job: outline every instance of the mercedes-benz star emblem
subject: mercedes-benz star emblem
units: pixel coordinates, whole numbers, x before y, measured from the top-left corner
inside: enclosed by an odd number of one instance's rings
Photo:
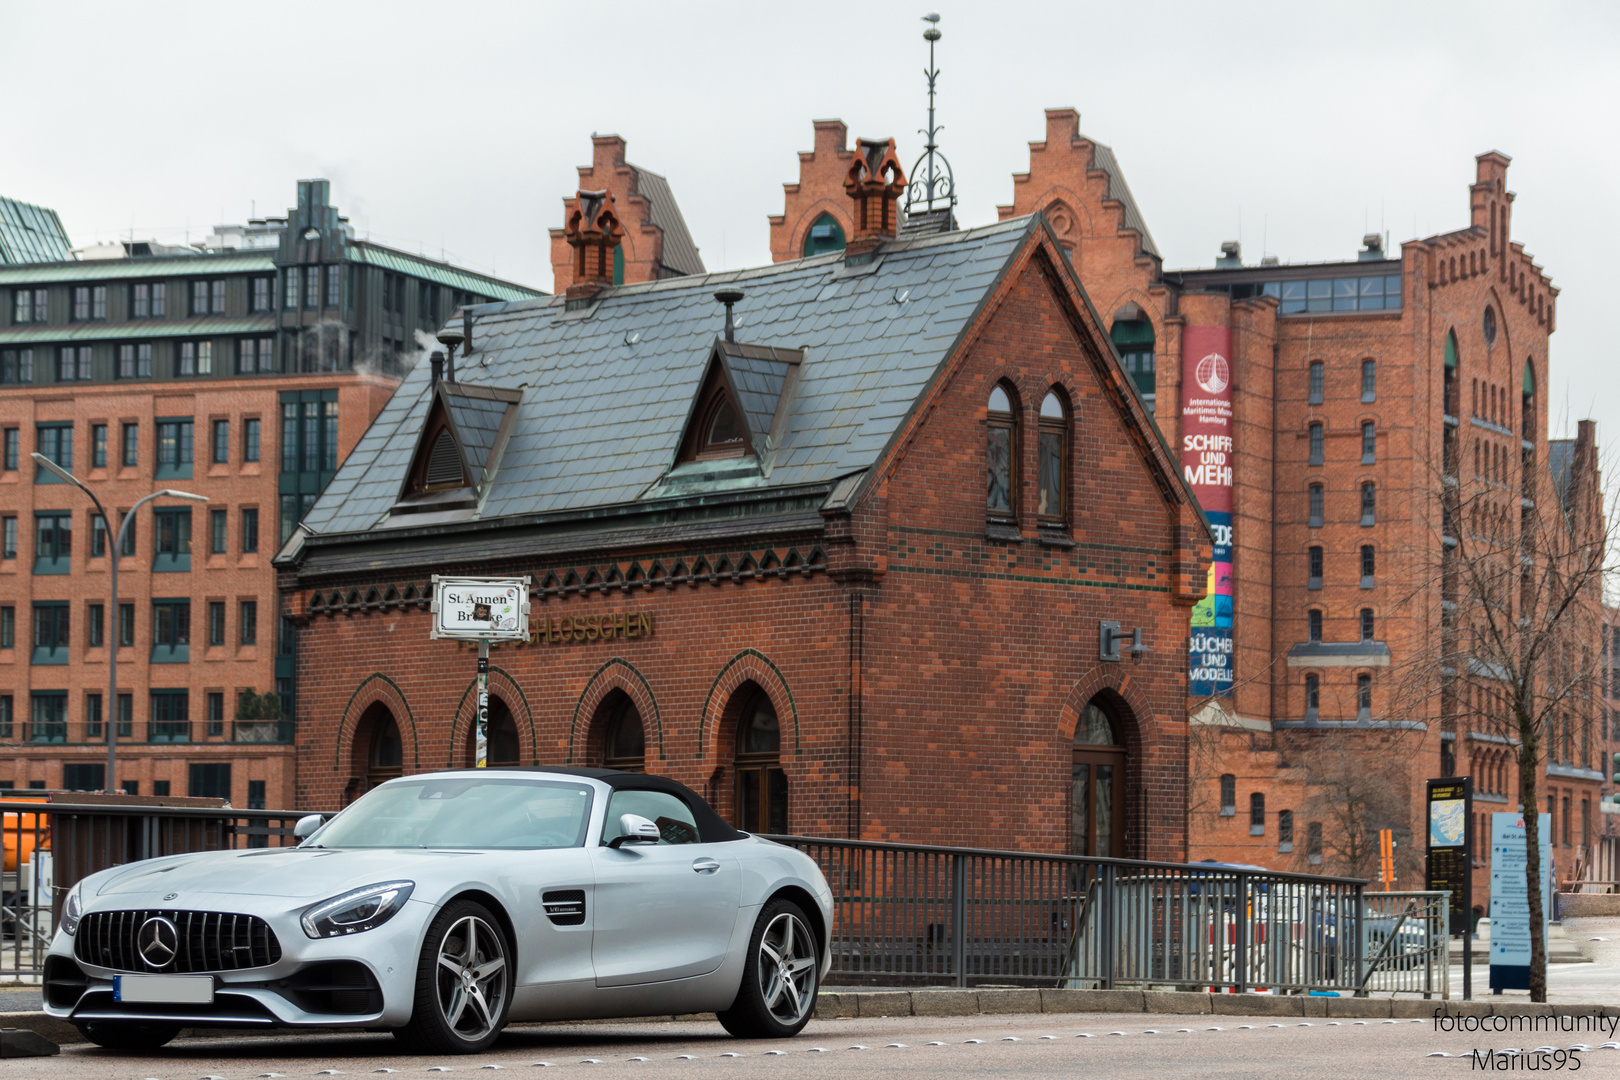
[[[174,923],[160,915],[146,919],[137,933],[137,948],[145,964],[154,969],[162,968],[174,961],[178,948],[178,930]]]
[[[166,895],[162,898],[165,902],[174,900],[178,897],[178,893],[172,892]]]

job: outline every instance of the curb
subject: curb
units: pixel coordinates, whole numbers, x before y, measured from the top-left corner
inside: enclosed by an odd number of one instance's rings
[[[1229,994],[1168,991],[1045,989],[930,989],[870,992],[823,990],[817,998],[816,1019],[831,1019],[910,1016],[927,1017],[1024,1013],[1141,1013],[1152,1014],[1350,1018],[1432,1019],[1438,1011],[1448,1016],[1620,1016],[1620,1006],[1589,1004],[1550,1004],[1480,1000],[1362,998],[1272,994]]]
[[[818,995],[815,1018],[936,1017],[978,1015],[1119,1013],[1377,1019],[1432,1019],[1438,1011],[1447,1016],[1620,1016],[1620,1005],[1523,1003],[1506,1001],[1329,997],[1277,994],[1231,994],[1166,991],[1053,989],[982,989],[931,988],[906,991],[863,991],[823,990]],[[73,1024],[38,1011],[0,1013],[0,1027],[28,1029],[60,1045],[84,1042]],[[187,1028],[180,1037],[217,1038],[267,1034],[267,1029]],[[614,1022],[713,1020],[713,1014],[660,1016],[599,1021],[560,1021],[566,1024]],[[333,1028],[312,1030],[349,1031],[354,1029]]]

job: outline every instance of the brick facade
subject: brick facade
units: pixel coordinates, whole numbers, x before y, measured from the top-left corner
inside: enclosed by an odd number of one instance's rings
[[[367,719],[382,702],[401,729],[405,772],[468,764],[473,650],[429,638],[428,573],[531,574],[535,640],[492,650],[492,692],[513,712],[525,764],[599,764],[609,695],[628,693],[643,720],[646,768],[690,783],[727,815],[735,814],[733,751],[742,703],[763,691],[781,719],[781,763],[789,785],[788,829],[813,835],[1067,851],[1075,723],[1089,702],[1106,709],[1126,745],[1126,851],[1162,860],[1185,857],[1187,610],[1202,592],[1209,540],[1146,416],[1128,390],[1048,234],[1035,232],[986,300],[964,342],[911,410],[853,507],[823,510],[823,523],[755,535],[714,533],[706,540],[572,551],[495,564],[471,553],[465,562],[308,578],[289,565],[282,580],[288,610],[301,623],[299,807],[337,807],[366,788]],[[1015,527],[987,531],[984,490],[986,401],[998,379],[1016,388],[1022,516]],[[1039,406],[1053,387],[1073,406],[1071,519],[1063,529],[1039,528],[1033,511]],[[1098,660],[1098,622],[1106,618],[1140,629],[1152,650],[1137,664]],[[553,629],[635,612],[651,618],[651,634],[559,642]]]

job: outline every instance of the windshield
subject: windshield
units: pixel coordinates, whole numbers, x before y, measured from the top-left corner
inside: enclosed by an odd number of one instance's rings
[[[354,848],[538,849],[582,846],[591,805],[591,788],[581,784],[532,779],[459,778],[392,782],[371,791],[311,837],[306,847]]]

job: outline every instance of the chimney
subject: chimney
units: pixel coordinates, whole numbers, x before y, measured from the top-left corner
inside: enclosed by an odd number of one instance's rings
[[[1376,261],[1384,259],[1382,234],[1377,233],[1366,233],[1362,240],[1363,249],[1358,252],[1358,261]]]
[[[566,239],[573,251],[573,282],[565,293],[568,306],[587,303],[613,282],[613,252],[622,240],[623,229],[617,216],[614,196],[608,192],[579,190],[565,224]]]
[[[442,351],[434,350],[430,356],[430,368],[431,374],[430,385],[435,386],[441,381],[445,362],[445,355]]]
[[[744,297],[744,293],[740,290],[720,290],[714,294],[714,298],[725,306],[724,340],[729,343],[735,343],[735,327],[732,307]]]
[[[873,140],[858,139],[856,153],[845,178],[845,189],[853,202],[854,227],[846,248],[846,258],[871,254],[885,241],[895,237],[898,226],[898,199],[908,184],[897,154],[895,139]]]

